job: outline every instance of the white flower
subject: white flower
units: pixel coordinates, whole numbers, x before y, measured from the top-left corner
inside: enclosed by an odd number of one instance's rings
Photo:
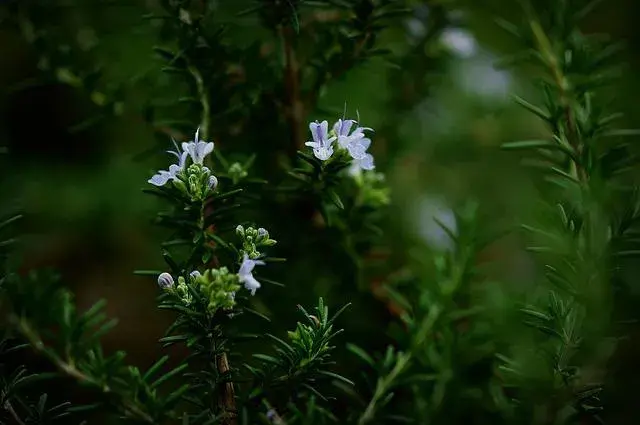
[[[174,280],[170,273],[164,272],[158,276],[158,284],[161,288],[166,289],[172,287],[174,284]]]
[[[265,265],[264,261],[258,260],[251,260],[245,252],[243,259],[240,269],[238,272],[239,282],[244,283],[244,287],[251,292],[251,295],[255,295],[256,290],[261,287],[260,283],[253,277],[252,272],[256,265]]]
[[[186,143],[182,143],[182,148],[184,152],[188,153],[192,160],[194,164],[202,165],[205,157],[213,151],[214,147],[214,142],[205,142],[199,139],[199,128],[195,135],[194,141]]]
[[[336,138],[337,137],[329,137],[328,130],[328,123],[326,120],[320,123],[316,122],[309,123],[309,127],[312,134],[313,141],[306,142],[305,145],[313,148],[313,152],[316,157],[321,160],[324,161],[330,158],[334,151],[332,145]]]
[[[201,277],[201,273],[197,270],[195,270],[190,273],[190,277],[194,279],[194,280],[200,277]]]
[[[178,164],[174,164],[170,165],[169,170],[161,170],[156,174],[150,178],[147,182],[156,186],[163,186],[169,181],[175,180],[178,178],[177,176],[184,168],[187,156],[187,152],[181,152],[177,151],[166,151],[169,153],[175,155],[178,159]]]

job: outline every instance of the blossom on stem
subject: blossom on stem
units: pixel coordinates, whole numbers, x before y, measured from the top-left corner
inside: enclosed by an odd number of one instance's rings
[[[198,128],[195,135],[194,141],[190,142],[186,142],[182,143],[182,148],[184,152],[188,153],[192,160],[194,164],[202,165],[205,157],[209,154],[213,152],[214,146],[214,142],[206,142],[202,140],[199,140],[199,128]]]
[[[350,134],[347,133],[344,137],[342,147],[346,149],[352,158],[352,165],[350,170],[350,174],[356,174],[361,170],[371,170],[375,168],[374,163],[373,156],[367,152],[371,144],[371,139],[364,134],[364,130],[373,131],[373,129],[366,127],[358,127]],[[338,120],[334,126],[334,129],[339,128],[343,129],[346,127],[342,124],[342,120]]]
[[[156,186],[164,186],[167,182],[171,181],[176,180],[179,173],[182,172],[185,166],[187,156],[187,152],[183,152],[167,151],[169,153],[175,155],[178,159],[178,164],[174,164],[170,165],[169,170],[161,170],[156,174],[150,178],[147,182]]]
[[[260,260],[252,260],[245,252],[243,259],[240,269],[238,273],[239,282],[244,284],[245,288],[250,291],[252,296],[255,295],[256,290],[261,287],[260,283],[253,277],[252,272],[256,265],[265,265],[265,262]]]
[[[320,123],[316,122],[310,123],[309,127],[312,134],[313,141],[306,142],[305,145],[313,148],[313,153],[319,160],[325,161],[330,158],[334,151],[332,144],[336,140],[336,136],[329,137],[328,128],[328,122],[325,120]]]

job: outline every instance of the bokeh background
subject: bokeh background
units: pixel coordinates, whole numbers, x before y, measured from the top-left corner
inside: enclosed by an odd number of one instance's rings
[[[20,15],[4,15],[0,28],[0,142],[11,153],[2,159],[0,198],[3,210],[22,209],[28,213],[23,229],[28,239],[25,267],[55,267],[75,292],[79,306],[86,307],[102,297],[109,301],[107,312],[121,323],[103,342],[108,350],[126,349],[130,362],[145,368],[162,352],[157,341],[172,318],[156,310],[157,286],[152,279],[132,275],[133,270],[163,268],[159,245],[164,234],[150,223],[161,204],[140,192],[149,177],[165,160],[160,146],[169,141],[168,129],[181,128],[171,122],[184,117],[161,116],[150,123],[146,114],[150,103],[157,108],[184,95],[186,89],[165,78],[151,49],[158,44],[161,23],[143,16],[158,7],[153,0],[124,2],[72,1],[21,1]],[[362,122],[376,130],[372,149],[379,169],[386,174],[392,193],[392,212],[385,229],[390,252],[417,241],[438,250],[450,243],[432,219],[450,220],[451,210],[471,198],[479,200],[499,223],[514,223],[526,215],[536,195],[527,173],[512,154],[497,151],[501,143],[545,135],[541,123],[511,100],[511,93],[535,100],[539,96],[526,69],[508,70],[493,67],[501,57],[519,50],[521,46],[492,21],[496,15],[517,21],[521,8],[512,0],[472,0],[456,2],[412,1],[413,16],[399,20],[382,33],[378,46],[390,50],[396,66],[377,59],[358,64],[328,85],[305,120],[333,119],[329,111],[341,111],[345,103],[352,116],[357,110]],[[290,210],[288,220],[278,220],[278,212],[263,214],[271,219],[264,224],[278,240],[279,230],[299,229],[296,241],[282,241],[273,252],[290,260],[274,269],[273,278],[285,284],[287,289],[267,285],[254,299],[259,310],[275,318],[274,327],[291,329],[297,320],[295,304],[312,305],[320,294],[334,307],[351,301],[354,305],[339,324],[346,328],[345,339],[354,338],[370,350],[382,349],[390,340],[385,331],[393,320],[393,311],[376,296],[376,267],[357,271],[331,243],[332,232],[314,227],[305,214]],[[627,44],[620,60],[627,63],[614,85],[607,89],[616,109],[624,112],[622,127],[637,127],[640,120],[639,96],[640,46],[640,2],[633,0],[604,0],[585,21],[584,32],[604,32]],[[286,134],[264,134],[259,127],[234,129],[232,123],[214,119],[213,131],[216,148],[229,155],[268,154]],[[639,335],[637,331],[621,348],[612,362],[619,388],[616,423],[639,423],[635,409],[625,409],[626,402],[637,398]],[[502,259],[494,278],[525,285],[533,280],[533,267],[517,238],[505,238],[487,251],[488,259]],[[217,19],[226,24],[229,43],[245,46],[263,40],[265,50],[277,48],[268,34],[249,18],[234,18],[246,1],[219,1]],[[78,83],[74,73],[100,66],[103,73],[92,88]],[[257,157],[257,170],[265,176],[275,172],[268,161]],[[640,293],[635,265],[628,274],[633,294]],[[423,40],[435,25],[445,25],[437,40]],[[259,75],[248,75],[252,85],[260,87]],[[49,35],[43,40],[33,35],[43,31]],[[191,136],[175,129],[176,138]]]

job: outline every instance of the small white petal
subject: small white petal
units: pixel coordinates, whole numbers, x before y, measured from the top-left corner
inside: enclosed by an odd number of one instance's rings
[[[159,173],[151,177],[148,181],[148,183],[152,184],[159,187],[165,185],[172,177],[171,173],[163,170],[162,169]]]
[[[325,161],[329,159],[332,155],[334,151],[332,146],[328,146],[330,147],[325,147],[315,148],[314,151],[314,155],[319,159],[323,161]]]
[[[360,168],[364,169],[365,170],[371,170],[375,168],[374,163],[373,156],[369,154],[366,154],[362,159],[358,160]]]

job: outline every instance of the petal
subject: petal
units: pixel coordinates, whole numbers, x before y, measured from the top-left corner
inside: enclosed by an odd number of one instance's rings
[[[365,157],[366,153],[366,151],[365,147],[361,144],[357,142],[355,143],[350,143],[347,147],[349,153],[353,159],[359,160]]]
[[[347,149],[348,145],[349,144],[351,140],[349,137],[340,135],[342,136],[338,136],[338,144],[341,148],[346,149]]]
[[[362,138],[358,140],[358,142],[361,146],[362,145],[365,151],[370,147],[371,143],[371,139],[367,138]]]
[[[342,119],[338,119],[333,126],[333,130],[337,135],[341,135],[341,131],[342,129],[343,123]]]
[[[326,140],[328,137],[328,122],[325,120],[320,123],[321,135],[321,140]]]
[[[204,156],[208,155],[212,153],[214,149],[214,144],[213,142],[209,142],[205,144],[204,149]]]
[[[312,135],[313,141],[316,143],[320,143],[321,139],[318,139],[318,134],[317,130],[319,126],[319,123],[315,122],[311,122],[309,125],[309,128]]]
[[[307,146],[311,146],[309,147],[316,148],[320,146],[320,144],[318,143],[309,141],[304,144]]]
[[[355,122],[354,120],[344,120],[342,124],[342,132],[339,134],[346,136],[348,135],[350,130],[352,126]]]
[[[184,168],[186,161],[186,160],[188,156],[188,152],[183,152],[180,156],[178,166],[182,169]]]
[[[173,164],[169,167],[169,173],[171,177],[171,178],[175,178],[180,171],[182,171],[182,169],[180,166]]]
[[[169,180],[172,177],[170,173],[166,171],[162,170],[159,173],[151,177],[148,181],[148,183],[152,184],[159,187],[165,185]]]
[[[375,168],[374,163],[373,156],[369,154],[366,154],[363,158],[359,160],[359,167],[365,170],[371,170]]]
[[[256,290],[260,288],[261,284],[251,275],[247,275],[246,279],[244,282],[244,287],[251,292],[252,295],[255,295]]]
[[[333,147],[329,146],[325,146],[318,148],[314,149],[314,155],[319,159],[323,161],[327,160],[332,156],[333,152]]]

